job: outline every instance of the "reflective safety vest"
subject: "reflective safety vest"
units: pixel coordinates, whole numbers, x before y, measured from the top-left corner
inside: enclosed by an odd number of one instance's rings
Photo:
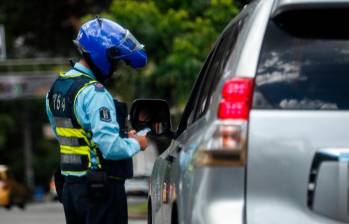
[[[102,157],[97,145],[92,142],[92,132],[85,130],[76,117],[75,108],[75,104],[77,96],[81,91],[90,85],[96,83],[97,81],[86,75],[81,73],[71,76],[66,76],[60,75],[51,88],[48,95],[49,107],[53,115],[56,125],[55,132],[56,132],[60,147],[60,167],[63,175],[85,175],[88,169],[104,169],[109,176],[115,177],[128,178],[133,176],[132,158],[128,159],[116,161],[106,160]]]

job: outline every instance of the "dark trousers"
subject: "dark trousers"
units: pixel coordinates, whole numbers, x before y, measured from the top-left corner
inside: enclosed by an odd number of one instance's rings
[[[94,201],[89,198],[88,191],[86,183],[74,183],[66,182],[64,185],[62,197],[65,215],[67,224],[128,224],[127,204],[127,200],[125,191],[124,182],[110,182],[108,185],[106,190],[107,196],[105,199],[98,201]]]

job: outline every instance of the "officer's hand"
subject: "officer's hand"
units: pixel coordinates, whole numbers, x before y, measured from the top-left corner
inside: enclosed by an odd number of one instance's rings
[[[128,137],[130,138],[134,138],[135,137],[137,132],[134,130],[130,130],[128,133]]]
[[[139,143],[141,147],[142,152],[143,151],[147,148],[148,144],[147,138],[144,136],[138,136],[136,135],[136,131],[134,130],[132,130],[128,132],[128,134],[129,138],[133,138],[137,140]]]
[[[139,143],[141,147],[142,152],[143,151],[147,148],[148,144],[148,141],[146,137],[144,136],[136,136],[135,138]]]

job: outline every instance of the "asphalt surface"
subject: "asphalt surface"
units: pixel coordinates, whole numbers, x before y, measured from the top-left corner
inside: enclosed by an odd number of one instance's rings
[[[5,208],[0,208],[0,224],[65,224],[63,209],[61,204],[57,202],[48,202],[46,203],[39,203],[29,204],[25,210],[21,210],[16,207],[9,210],[3,209]],[[144,220],[129,220],[129,224],[144,224],[147,222]]]

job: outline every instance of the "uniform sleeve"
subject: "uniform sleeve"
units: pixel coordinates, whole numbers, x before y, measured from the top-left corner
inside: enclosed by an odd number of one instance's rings
[[[116,112],[113,99],[107,90],[103,88],[96,89],[95,85],[91,85],[83,90],[77,97],[75,108],[76,110],[76,115],[80,123],[86,128],[92,132],[92,140],[99,148],[104,158],[110,160],[118,160],[132,157],[134,155],[140,151],[140,145],[135,139],[129,138],[121,138],[119,135],[119,126],[116,120]]]

